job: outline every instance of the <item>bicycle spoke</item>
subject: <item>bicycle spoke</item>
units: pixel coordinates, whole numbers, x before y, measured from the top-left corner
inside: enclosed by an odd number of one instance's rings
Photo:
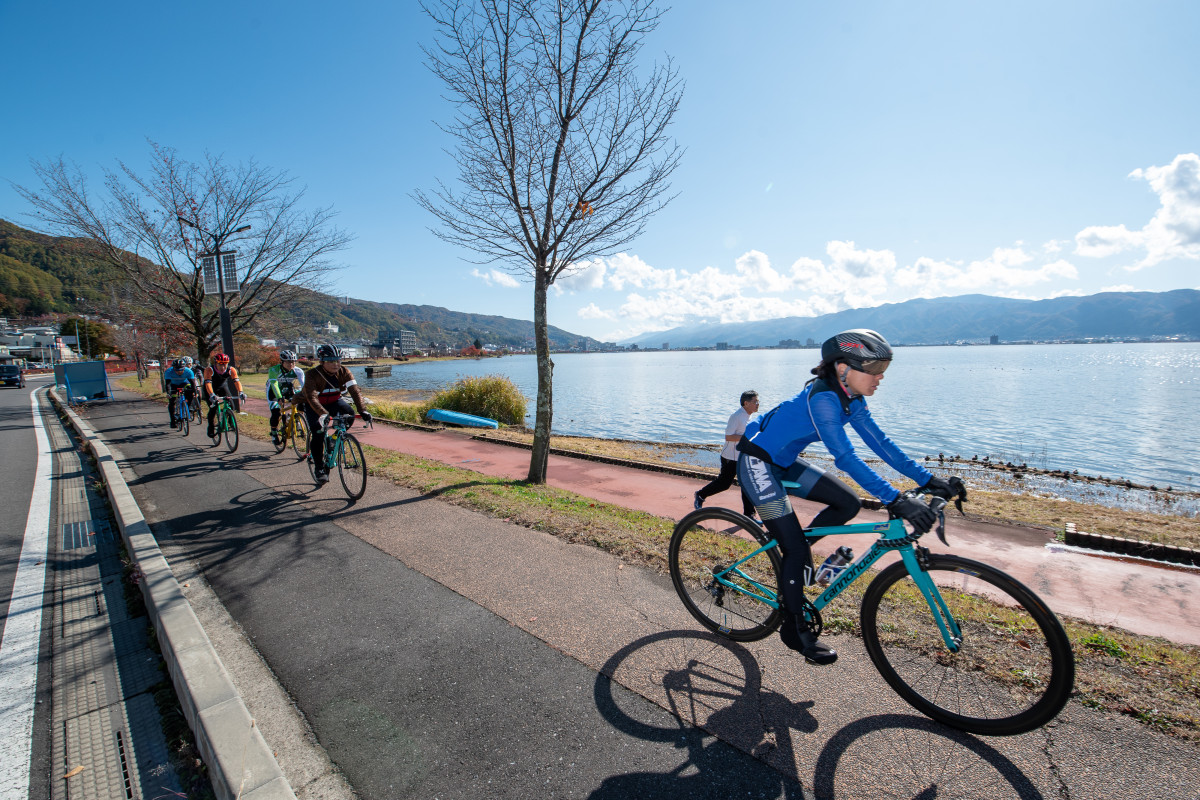
[[[669,567],[676,590],[688,611],[708,629],[739,641],[752,641],[769,635],[777,626],[781,614],[776,608],[760,599],[765,591],[775,598],[779,595],[775,550],[762,550],[749,521],[741,522],[741,516],[724,509],[714,508],[692,513],[677,526],[669,547]],[[752,555],[737,568],[722,575],[724,583],[717,580],[715,574]]]
[[[863,601],[863,632],[868,651],[885,679],[912,705],[935,719],[979,734],[1006,735],[1027,731],[1053,718],[1067,701],[1073,680],[1074,664],[1070,646],[1057,620],[1030,591],[996,569],[952,556],[934,556],[927,573],[939,587],[944,602],[962,631],[962,642],[956,653],[946,646],[932,610],[902,565],[887,569],[871,584]]]

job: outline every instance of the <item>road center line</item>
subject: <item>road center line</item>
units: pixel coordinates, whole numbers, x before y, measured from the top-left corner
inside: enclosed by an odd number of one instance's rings
[[[14,580],[8,616],[4,623],[3,638],[0,642],[0,800],[27,800],[29,792],[31,748],[47,554],[48,550],[53,461],[47,434],[43,425],[36,390],[30,393],[36,442],[36,460],[35,477],[22,548]]]

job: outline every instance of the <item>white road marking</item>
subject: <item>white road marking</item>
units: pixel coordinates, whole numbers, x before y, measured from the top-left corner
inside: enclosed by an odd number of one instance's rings
[[[47,434],[43,425],[35,389],[31,394],[37,459],[24,539],[11,594],[11,600],[0,646],[0,800],[27,800],[29,794],[31,748],[47,554],[49,541],[52,470],[53,463]]]

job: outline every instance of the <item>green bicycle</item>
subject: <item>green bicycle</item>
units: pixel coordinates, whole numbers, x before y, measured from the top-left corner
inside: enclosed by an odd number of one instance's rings
[[[238,446],[239,436],[236,416],[233,410],[232,398],[224,397],[219,399],[213,430],[212,441],[213,446],[219,445],[223,437],[229,453],[235,452]]]
[[[367,468],[362,448],[355,436],[347,431],[354,419],[354,415],[334,414],[326,416],[322,429],[325,434],[323,461],[327,472],[331,472],[336,466],[343,489],[352,501],[356,501],[364,495],[367,475]],[[307,457],[310,474],[316,481],[316,464],[310,446]]]
[[[849,565],[803,610],[815,632],[821,632],[821,611],[884,555],[896,553],[900,560],[882,569],[867,587],[861,601],[860,630],[868,655],[884,679],[906,702],[933,719],[968,732],[985,735],[1013,735],[1033,730],[1054,718],[1066,704],[1073,687],[1075,664],[1071,645],[1059,620],[1037,595],[1014,578],[988,565],[956,556],[937,554],[915,544],[923,534],[909,531],[901,519],[880,523],[865,523],[806,530],[808,538],[867,533],[879,535],[864,555]],[[677,593],[690,614],[709,630],[735,641],[748,642],[768,637],[782,623],[779,544],[763,528],[738,512],[716,507],[697,510],[677,523],[669,547],[669,571]],[[939,519],[937,534],[944,543],[945,500],[936,496],[929,502]]]

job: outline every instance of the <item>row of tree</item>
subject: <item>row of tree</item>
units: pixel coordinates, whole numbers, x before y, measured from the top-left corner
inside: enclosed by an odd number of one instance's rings
[[[495,262],[532,283],[538,375],[535,433],[528,480],[545,482],[553,406],[547,296],[553,283],[583,262],[615,253],[639,236],[651,215],[668,203],[669,179],[682,153],[666,133],[682,97],[682,82],[669,58],[646,71],[638,67],[643,39],[658,26],[662,13],[651,0],[430,0],[422,6],[437,28],[436,39],[425,48],[428,66],[445,86],[454,112],[440,127],[455,144],[457,183],[414,193],[414,199],[437,219],[434,234],[477,255],[479,263]],[[93,196],[83,171],[62,159],[34,164],[42,188],[17,188],[45,226],[85,241],[89,254],[124,277],[119,297],[113,296],[129,335],[188,342],[203,360],[216,345],[220,322],[217,302],[203,291],[202,257],[236,245],[243,286],[229,307],[234,332],[250,330],[257,316],[323,284],[334,265],[329,258],[348,245],[352,237],[334,226],[331,208],[305,211],[290,176],[252,162],[233,165],[214,155],[194,164],[151,141],[151,169],[138,173],[123,163],[105,172],[102,193]]]

